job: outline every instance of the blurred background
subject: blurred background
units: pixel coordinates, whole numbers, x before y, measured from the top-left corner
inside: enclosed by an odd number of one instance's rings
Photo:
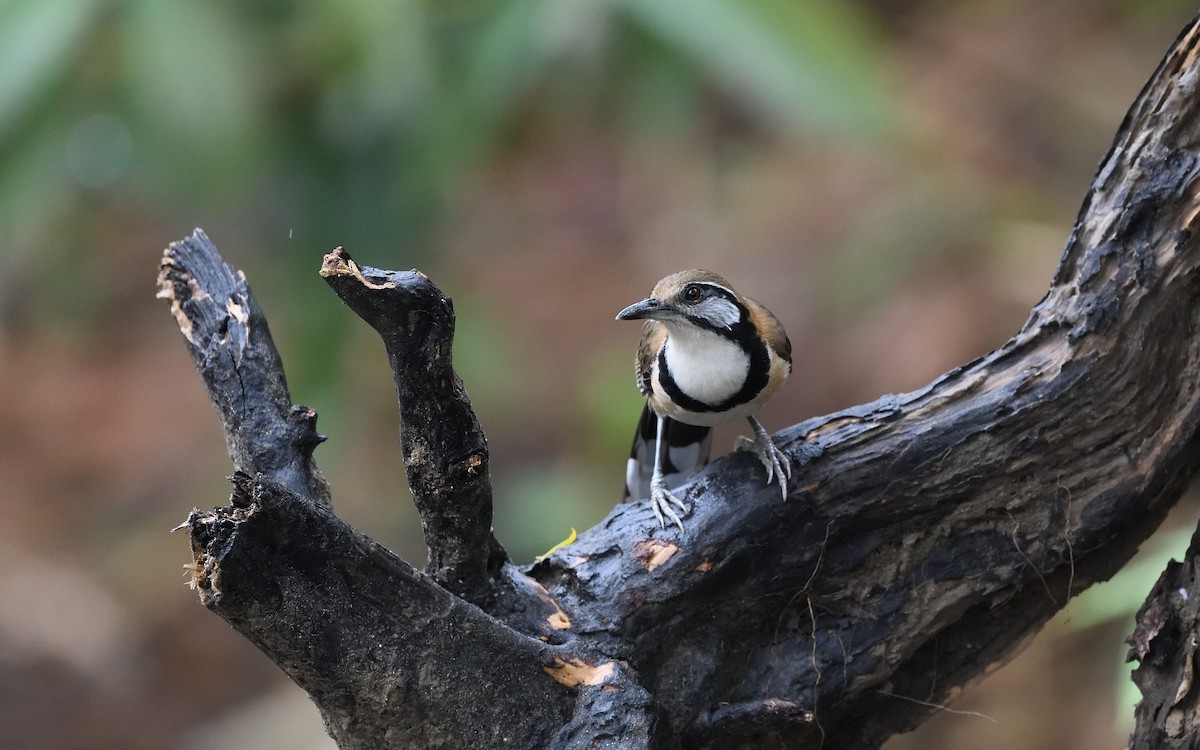
[[[399,461],[395,399],[381,345],[316,276],[322,255],[340,244],[371,266],[424,269],[455,301],[459,323],[455,360],[490,438],[498,536],[522,563],[603,517],[620,496],[624,461],[640,404],[631,373],[638,328],[612,319],[669,271],[708,266],[769,306],[786,325],[798,355],[791,383],[761,416],[770,429],[917,386],[1007,340],[1045,291],[1085,191],[1125,111],[1197,4],[1173,0],[510,0],[248,0],[0,0],[0,748],[332,748],[306,695],[185,588],[186,538],[168,533],[193,508],[224,504],[230,467],[221,434],[165,302],[155,300],[157,263],[166,244],[202,226],[231,263],[244,269],[270,321],[297,402],[315,407],[328,442],[317,451],[341,515],[419,566],[425,553]],[[1168,556],[1181,556],[1199,508],[1190,495],[1128,570],[1077,599],[1022,655],[890,748],[1124,748],[1136,696],[1122,661],[1133,615]],[[733,429],[718,434],[718,451],[731,447]]]

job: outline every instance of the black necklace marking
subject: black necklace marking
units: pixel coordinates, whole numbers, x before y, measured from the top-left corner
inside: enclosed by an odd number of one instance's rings
[[[666,340],[658,354],[658,383],[674,404],[689,411],[713,413],[725,411],[752,401],[766,386],[769,380],[770,360],[766,344],[756,333],[749,320],[748,310],[740,303],[735,301],[740,311],[740,320],[730,328],[718,327],[706,321],[690,318],[697,326],[714,332],[736,343],[747,353],[749,360],[746,377],[740,389],[724,401],[714,404],[705,403],[684,393],[670,373],[665,355]]]

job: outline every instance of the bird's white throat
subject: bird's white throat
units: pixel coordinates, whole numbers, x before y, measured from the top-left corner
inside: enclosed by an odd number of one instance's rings
[[[665,351],[665,357],[671,376],[682,391],[690,397],[706,404],[718,404],[736,394],[745,382],[749,368],[749,357],[742,347],[725,337],[713,332],[689,326],[669,327]]]

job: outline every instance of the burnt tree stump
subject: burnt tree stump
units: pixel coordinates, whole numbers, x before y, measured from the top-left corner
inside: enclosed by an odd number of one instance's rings
[[[574,543],[527,567],[514,566],[492,534],[487,442],[452,365],[453,307],[425,275],[362,267],[341,248],[326,256],[320,272],[340,299],[382,335],[398,388],[402,453],[431,555],[422,572],[338,520],[314,461],[315,411],[291,405],[279,357],[243,276],[227,266],[201,231],[167,248],[159,279],[221,420],[236,470],[229,505],[189,515],[193,584],[205,604],[258,646],[311,695],[340,748],[529,747],[584,748],[877,747],[891,734],[912,728],[985,668],[1005,660],[1075,594],[1118,570],[1159,523],[1195,473],[1200,442],[1200,197],[1200,34],[1194,21],[1182,33],[1134,103],[1088,192],[1049,291],[1017,334],[997,350],[947,373],[926,387],[797,424],[780,434],[797,470],[788,501],[764,484],[755,458],[734,453],[713,463],[681,490],[694,509],[683,530],[658,528],[646,502],[620,505]],[[1199,595],[1194,555],[1163,575],[1131,640],[1146,696],[1137,717],[1148,748],[1170,735],[1180,748],[1198,744],[1193,659]]]

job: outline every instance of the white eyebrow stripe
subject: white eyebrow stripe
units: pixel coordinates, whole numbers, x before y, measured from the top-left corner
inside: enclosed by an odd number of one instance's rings
[[[739,296],[731,289],[722,285],[712,282],[697,282],[698,284],[722,290],[736,299]]]

